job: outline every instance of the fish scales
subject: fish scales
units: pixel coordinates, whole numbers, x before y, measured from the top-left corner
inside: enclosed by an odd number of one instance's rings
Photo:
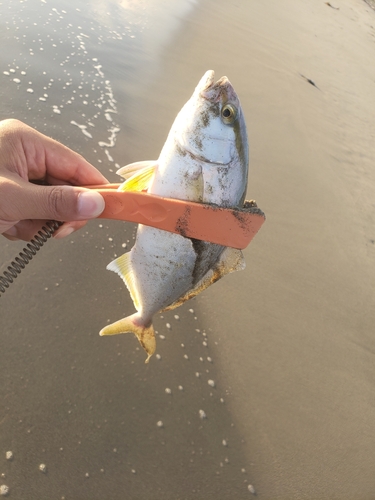
[[[145,190],[156,195],[201,203],[215,204],[219,207],[242,207],[246,194],[248,171],[248,145],[245,121],[239,100],[227,77],[222,77],[215,84],[214,71],[206,72],[198,84],[192,96],[178,114],[172,126],[158,160],[137,162],[121,168],[118,172],[125,180],[118,190]],[[100,335],[108,335],[133,332],[147,353],[146,363],[155,351],[156,345],[152,319],[157,312],[173,309],[196,295],[226,274],[245,268],[242,251],[168,232],[139,224],[134,246],[131,251],[114,260],[106,267],[121,276],[130,292],[137,312],[102,329]]]

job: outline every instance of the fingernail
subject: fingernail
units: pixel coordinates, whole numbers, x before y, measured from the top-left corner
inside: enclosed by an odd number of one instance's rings
[[[67,227],[63,227],[59,230],[54,233],[53,237],[56,239],[61,239],[68,236],[73,233],[74,229],[74,228],[70,226],[65,226]]]
[[[18,230],[17,230],[16,226],[12,226],[12,227],[8,229],[3,233],[10,237],[15,238],[17,238],[18,234]]]
[[[105,203],[103,197],[98,193],[94,191],[86,191],[79,194],[78,201],[78,211],[79,215],[83,218],[94,218],[101,214],[105,207]]]

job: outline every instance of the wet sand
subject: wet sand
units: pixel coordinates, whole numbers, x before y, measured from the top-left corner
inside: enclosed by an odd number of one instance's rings
[[[155,320],[159,334],[156,357],[147,365],[135,339],[130,336],[99,338],[100,327],[133,311],[131,300],[118,277],[104,269],[108,262],[132,245],[133,225],[95,221],[65,242],[50,241],[1,300],[1,388],[0,443],[2,483],[10,486],[10,498],[26,500],[38,498],[93,499],[251,499],[250,484],[261,499],[373,499],[375,488],[375,334],[375,234],[374,223],[375,153],[373,123],[375,112],[375,12],[362,0],[344,0],[330,3],[295,0],[257,2],[205,0],[193,7],[160,50],[152,56],[150,66],[134,59],[129,84],[118,53],[108,56],[107,68],[118,112],[115,118],[120,129],[109,170],[103,151],[95,152],[90,140],[69,124],[74,117],[64,108],[61,122],[39,112],[33,119],[40,130],[51,128],[54,136],[75,147],[115,181],[114,164],[156,158],[176,114],[205,70],[214,69],[217,77],[227,74],[241,99],[247,122],[251,151],[248,198],[255,198],[268,220],[246,251],[247,270],[227,277],[184,306]],[[0,243],[3,262],[14,256],[15,244]],[[12,462],[4,458],[8,449],[15,453]],[[43,462],[48,467],[45,475],[37,469]],[[2,113],[13,110],[3,104]]]

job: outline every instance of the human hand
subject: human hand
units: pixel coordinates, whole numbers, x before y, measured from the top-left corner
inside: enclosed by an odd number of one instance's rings
[[[98,217],[105,207],[104,199],[99,193],[75,186],[104,184],[108,182],[105,177],[81,156],[58,142],[40,133],[18,120],[11,119],[0,121],[0,233],[9,239],[17,239],[30,240],[47,220],[68,221],[54,233],[54,237],[64,237],[83,226],[88,219]],[[37,185],[28,181],[42,181],[50,185]]]

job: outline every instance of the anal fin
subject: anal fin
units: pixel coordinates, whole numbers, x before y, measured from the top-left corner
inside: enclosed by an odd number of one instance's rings
[[[129,252],[122,255],[111,262],[107,265],[107,269],[117,273],[121,277],[125,283],[129,291],[135,307],[139,312],[140,306],[140,302],[138,292],[137,290],[135,276],[131,264],[130,256],[131,252]]]

